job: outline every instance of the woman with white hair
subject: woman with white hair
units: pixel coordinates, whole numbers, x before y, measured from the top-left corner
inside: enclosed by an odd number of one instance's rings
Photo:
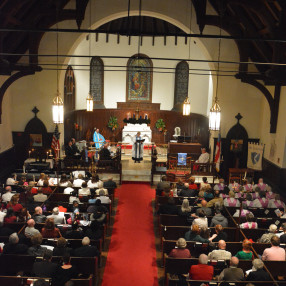
[[[108,190],[104,188],[103,187],[103,183],[104,182],[100,181],[98,183],[98,188],[95,192],[96,195],[99,195],[100,190],[104,190],[104,195],[108,195]]]
[[[189,206],[189,202],[188,199],[184,199],[182,203],[181,207],[178,212],[180,214],[178,215],[184,216],[188,216],[191,212],[192,209],[190,205]]]
[[[179,238],[176,243],[176,248],[175,248],[170,252],[169,257],[180,258],[191,258],[191,255],[189,249],[185,248],[187,247],[187,243],[185,239],[183,238]]]
[[[270,232],[263,234],[259,240],[257,241],[260,243],[271,243],[271,239],[275,234],[276,236],[277,226],[275,224],[271,224],[269,227],[268,231]]]
[[[252,266],[252,270],[246,278],[246,281],[270,281],[272,280],[269,274],[263,269],[264,265],[263,261],[260,259],[254,259],[252,262],[253,268]]]

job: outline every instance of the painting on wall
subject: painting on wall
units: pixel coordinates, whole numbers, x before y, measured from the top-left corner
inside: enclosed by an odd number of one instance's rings
[[[41,147],[43,146],[42,135],[43,134],[30,134],[30,147]]]
[[[145,55],[139,54],[140,55],[135,55],[131,57],[128,61],[127,66],[127,83],[126,102],[134,101],[138,101],[151,102],[152,100],[152,85],[153,65],[151,59]]]

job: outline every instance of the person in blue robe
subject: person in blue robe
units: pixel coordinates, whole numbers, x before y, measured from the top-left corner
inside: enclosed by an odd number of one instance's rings
[[[104,144],[105,142],[105,138],[99,133],[99,129],[96,129],[93,135],[93,142],[95,143],[95,147],[96,149],[100,149]]]

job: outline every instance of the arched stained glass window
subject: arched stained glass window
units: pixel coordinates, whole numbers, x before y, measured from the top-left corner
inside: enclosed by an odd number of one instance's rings
[[[189,74],[189,65],[186,61],[182,61],[177,64],[176,68],[175,77],[175,83],[174,102],[174,107],[177,105],[182,104],[187,96],[188,96]]]
[[[90,64],[90,92],[95,104],[103,104],[104,102],[104,65],[102,59],[99,57],[92,57]]]

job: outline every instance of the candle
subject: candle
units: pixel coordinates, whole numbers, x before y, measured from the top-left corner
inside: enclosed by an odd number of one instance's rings
[[[50,148],[49,153],[51,155],[52,155],[51,150]]]
[[[135,114],[134,112],[133,117],[135,120]]]
[[[148,119],[148,115],[146,113],[145,115],[145,119],[147,120]]]
[[[23,164],[23,174],[25,174],[25,166]]]
[[[47,153],[47,160],[48,158],[48,151]]]
[[[29,157],[30,159],[31,152],[29,149]]]

